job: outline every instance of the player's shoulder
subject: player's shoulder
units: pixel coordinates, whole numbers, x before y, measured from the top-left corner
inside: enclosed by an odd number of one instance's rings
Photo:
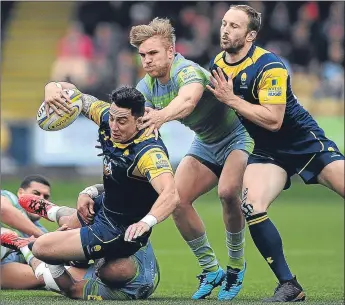
[[[225,51],[223,51],[219,53],[210,60],[209,67],[211,68],[215,65],[221,61],[223,61],[225,55]]]
[[[138,137],[138,138],[134,140],[135,148],[134,150],[137,156],[140,157],[144,155],[147,152],[152,150],[164,152],[167,156],[168,154],[167,149],[164,143],[160,137],[156,140],[154,134],[153,134],[146,136],[143,132],[143,134]]]
[[[17,196],[13,193],[7,190],[1,190],[1,196],[3,196],[7,198],[12,202],[14,201],[15,203],[18,199]]]
[[[266,49],[262,48],[258,46],[255,46],[255,48],[252,53],[250,57],[257,69],[260,70],[264,68],[273,68],[280,67],[284,69],[286,69],[286,68],[282,60],[279,56],[274,53],[273,53]]]
[[[136,87],[137,91],[138,90],[145,95],[146,94],[153,91],[153,90],[155,83],[155,79],[149,75],[147,73],[138,83]]]
[[[188,69],[194,69],[192,70],[202,71],[202,67],[198,64],[182,56],[180,53],[176,53],[175,56],[175,58],[171,68],[171,73],[169,74],[173,77],[176,77],[180,72],[187,73],[188,71]]]

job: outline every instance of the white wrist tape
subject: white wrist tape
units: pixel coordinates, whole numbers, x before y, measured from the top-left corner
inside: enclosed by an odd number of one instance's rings
[[[79,193],[80,194],[87,194],[90,198],[94,199],[95,198],[99,195],[98,189],[94,186],[89,186]]]
[[[142,217],[141,221],[146,223],[147,224],[151,227],[152,227],[157,224],[158,221],[157,220],[155,216],[149,214],[147,215],[143,218]]]

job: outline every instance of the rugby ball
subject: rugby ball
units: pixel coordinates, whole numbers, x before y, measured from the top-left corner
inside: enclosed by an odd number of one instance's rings
[[[82,109],[82,94],[79,90],[75,89],[67,89],[63,90],[69,95],[71,101],[72,111],[71,113],[66,113],[62,111],[62,116],[57,115],[50,107],[49,112],[49,117],[47,116],[45,108],[45,102],[42,103],[38,110],[37,115],[37,122],[40,128],[46,131],[57,131],[65,128],[71,124],[76,120],[80,113]]]

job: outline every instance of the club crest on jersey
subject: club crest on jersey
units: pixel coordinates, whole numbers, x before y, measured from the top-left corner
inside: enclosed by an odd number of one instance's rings
[[[241,75],[241,83],[240,88],[244,89],[248,89],[248,87],[246,83],[247,79],[247,75],[244,71]]]

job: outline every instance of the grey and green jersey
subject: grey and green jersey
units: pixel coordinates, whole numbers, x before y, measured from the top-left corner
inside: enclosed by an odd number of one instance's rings
[[[8,198],[12,205],[14,207],[18,210],[26,217],[31,220],[28,215],[26,211],[21,207],[18,201],[18,197],[11,192],[10,192],[6,190],[1,190],[1,196]],[[1,227],[5,227],[17,232],[19,236],[28,237],[29,237],[29,235],[14,229],[0,222]],[[35,226],[39,228],[42,232],[47,233],[48,231],[46,228],[41,225],[39,221],[34,221]]]
[[[208,144],[214,143],[219,141],[228,135],[241,124],[234,111],[230,108],[216,99],[212,93],[205,88],[208,83],[209,85],[210,74],[208,71],[192,61],[185,59],[181,54],[176,53],[170,72],[170,78],[167,84],[162,84],[156,79],[151,77],[147,74],[138,84],[136,88],[143,94],[146,100],[146,106],[157,109],[161,109],[168,106],[171,101],[178,95],[179,89],[185,85],[193,83],[198,83],[202,84],[205,90],[199,102],[191,114],[185,118],[180,120],[181,123],[193,130],[201,141]]]

